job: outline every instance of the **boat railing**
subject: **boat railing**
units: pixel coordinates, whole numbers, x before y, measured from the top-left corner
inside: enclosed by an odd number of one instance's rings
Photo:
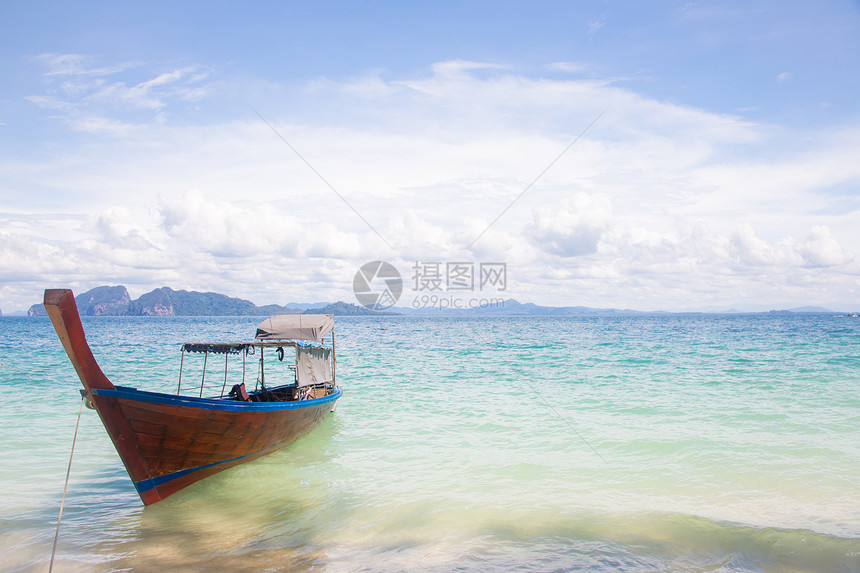
[[[177,395],[196,395],[200,398],[205,394],[223,397],[230,391],[227,387],[230,374],[230,355],[242,355],[242,383],[245,383],[246,369],[246,356],[251,353],[253,347],[244,343],[229,344],[217,343],[184,343],[181,348],[180,370],[177,391]],[[202,354],[203,358],[202,367],[199,378],[191,376],[184,376],[186,354]],[[219,355],[223,355],[223,372],[217,366]]]
[[[335,392],[335,387],[333,381],[305,386],[298,388],[297,399],[302,400],[325,397]]]
[[[298,346],[295,341],[266,341],[243,343],[186,343],[182,345],[177,395],[204,397],[208,396],[226,398],[237,395],[235,387],[240,385],[250,394],[255,394],[253,400],[300,400],[323,397],[334,392],[336,384],[333,378],[328,382],[298,387],[297,362],[285,358],[284,348]],[[199,373],[187,374],[186,354],[203,357]],[[268,389],[281,388],[275,397]],[[270,361],[266,363],[266,349],[275,351],[268,354]],[[241,356],[241,364],[235,359]],[[273,368],[273,363],[282,365]]]

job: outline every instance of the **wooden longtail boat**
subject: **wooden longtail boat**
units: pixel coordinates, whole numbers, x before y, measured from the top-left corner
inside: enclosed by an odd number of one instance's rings
[[[231,467],[256,459],[294,442],[317,426],[333,409],[342,392],[336,384],[333,321],[331,315],[281,315],[267,319],[258,327],[255,341],[235,343],[186,343],[182,347],[178,394],[145,391],[112,384],[99,367],[88,345],[72,291],[67,289],[47,289],[44,295],[44,306],[65,349],[84,387],[82,394],[99,415],[144,504],[155,503],[197,481]],[[182,395],[182,367],[186,353],[202,353],[204,366],[198,396]],[[203,397],[207,359],[212,354],[224,356],[224,376],[220,396]],[[266,349],[273,350],[282,366],[289,367],[289,383],[267,387],[263,358]],[[232,354],[242,356],[242,382],[231,385],[227,393],[227,361]],[[248,355],[258,359],[254,390],[246,390],[244,379]],[[296,361],[283,361],[285,347],[293,347],[296,353]],[[321,342],[331,332],[330,349]]]

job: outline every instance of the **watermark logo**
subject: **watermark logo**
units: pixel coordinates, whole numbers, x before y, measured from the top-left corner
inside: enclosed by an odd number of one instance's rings
[[[501,262],[438,261],[416,261],[412,267],[412,281],[413,299],[404,303],[414,309],[457,310],[504,308],[506,299],[499,297],[487,297],[489,290],[500,294],[508,289],[507,263]],[[358,302],[366,308],[377,311],[391,308],[400,300],[404,290],[404,283],[398,270],[388,262],[374,261],[365,264],[355,273],[353,291]],[[469,293],[481,294],[477,297],[469,297]]]
[[[403,282],[399,271],[390,263],[382,261],[371,261],[361,266],[355,275],[353,283],[353,290],[356,298],[361,305],[371,310],[385,310],[395,305],[401,296],[403,289]]]
[[[507,264],[503,262],[444,261],[416,261],[412,268],[412,287],[416,294],[413,298],[411,305],[414,309],[460,310],[473,309],[504,308],[504,298],[496,297],[468,298],[468,293],[485,293],[489,291],[502,292],[507,290]]]
[[[507,290],[507,263],[501,262],[468,262],[416,261],[413,267],[413,289],[420,292],[447,291],[467,291],[471,292],[488,290],[503,291]]]

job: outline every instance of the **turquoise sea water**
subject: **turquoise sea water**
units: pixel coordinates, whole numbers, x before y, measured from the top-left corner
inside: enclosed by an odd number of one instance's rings
[[[152,507],[144,509],[95,412],[83,410],[55,565],[57,571],[721,571],[860,571],[860,319],[834,316],[770,316],[672,315],[601,318],[337,318],[338,377],[345,394],[336,411],[316,432],[288,449],[209,478]],[[0,423],[0,571],[46,571],[79,404],[79,383],[47,319],[0,318]],[[90,318],[83,322],[96,358],[113,383],[157,390],[175,390],[182,341],[249,340],[258,318]]]

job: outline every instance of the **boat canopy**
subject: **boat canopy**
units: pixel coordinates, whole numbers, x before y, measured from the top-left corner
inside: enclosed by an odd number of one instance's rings
[[[245,344],[221,343],[185,343],[182,347],[183,352],[198,353],[233,354],[238,354],[243,351],[246,346]]]
[[[258,325],[255,339],[264,340],[298,340],[319,341],[334,328],[333,315],[311,314],[300,314],[296,315],[278,315],[268,318]]]
[[[299,387],[327,383],[332,381],[331,357],[331,350],[326,348],[307,347],[297,346],[296,367],[297,382]]]

